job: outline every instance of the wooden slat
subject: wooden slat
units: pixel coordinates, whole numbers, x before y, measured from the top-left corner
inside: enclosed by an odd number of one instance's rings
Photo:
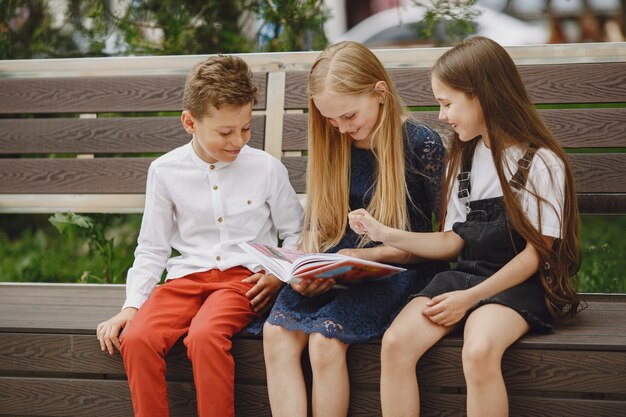
[[[578,200],[579,210],[581,214],[626,214],[626,195],[622,194],[582,194],[578,193]]]
[[[591,108],[589,109],[567,109],[555,110],[551,109],[539,111],[554,135],[565,148],[579,148],[626,147],[626,108]],[[307,114],[288,114],[284,116],[283,137],[283,151],[298,151],[307,149]],[[430,126],[434,129],[444,138],[449,138],[451,131],[449,125],[438,120],[438,112],[433,111],[411,112],[413,118]]]
[[[144,193],[148,168],[150,164],[155,158],[134,158],[130,158],[60,159],[0,159],[0,188],[3,193],[13,193],[17,194],[28,193],[87,193],[91,194],[106,193]]]
[[[190,141],[191,137],[182,128],[180,117],[132,117],[122,118],[77,119],[72,118],[18,119],[0,119],[0,154],[38,154],[61,153],[94,154],[153,153],[167,152]],[[253,117],[251,146],[260,149],[264,148],[265,116],[259,115]]]
[[[306,193],[306,177],[307,157],[283,157],[282,162],[288,170],[289,178],[292,186],[297,193]],[[1,173],[0,175],[0,181],[1,179]]]
[[[49,113],[145,112],[162,111],[181,111],[183,92],[186,75],[144,75],[146,76],[76,77],[40,78],[0,78],[0,114]],[[266,73],[255,73],[254,80],[259,87],[259,99],[254,109],[264,109],[266,102]]]
[[[522,391],[526,390],[559,393],[598,393],[626,395],[626,379],[623,374],[626,367],[626,351],[616,352],[537,349],[525,349],[520,342],[506,352],[502,362],[503,373],[508,389]],[[461,347],[434,346],[418,363],[417,370],[421,384],[428,387],[465,388],[465,382],[461,360]],[[376,344],[351,346],[348,358],[351,383],[358,384],[377,384],[380,378],[380,346]]]
[[[124,286],[89,284],[48,285],[0,283],[0,331],[11,333],[50,333],[95,334],[96,325],[119,311],[125,297]],[[527,335],[519,343],[519,348],[530,349],[534,348],[549,349],[626,351],[626,321],[613,319],[626,313],[626,296],[614,295],[609,297],[610,301],[595,301],[574,320],[551,334],[543,335]],[[444,339],[442,346],[460,347],[462,342],[457,334]]]
[[[515,346],[506,353],[503,362],[503,370],[508,389],[520,390],[540,390],[545,392],[598,393],[626,395],[626,381],[622,372],[626,367],[626,352],[618,352],[526,349]],[[27,373],[37,376],[53,377],[57,374],[63,374],[73,378],[83,378],[99,374],[115,379],[124,379],[125,371],[118,352],[113,357],[101,352],[97,341],[93,335],[0,333],[0,372],[6,375],[13,373]],[[424,356],[418,365],[418,373],[421,383],[430,387],[463,388],[465,384],[461,362],[461,347],[436,346]],[[236,363],[235,379],[240,382],[265,381],[265,370],[261,338],[236,337],[233,342],[233,353]],[[378,341],[373,343],[354,345],[349,349],[348,362],[351,384],[378,384],[380,377],[380,345]],[[169,380],[182,381],[193,381],[191,365],[187,358],[183,344],[180,340],[167,357],[167,374]]]
[[[0,331],[0,375],[27,374],[34,377],[52,377],[63,375],[68,378],[92,378],[97,376],[109,379],[126,379],[126,374],[121,357],[118,351],[112,356],[100,350],[99,343],[94,335],[68,334],[6,333]],[[238,336],[233,339],[232,354],[236,361],[235,378],[237,382],[265,381],[266,375],[261,338]],[[193,382],[192,367],[181,339],[174,346],[167,356],[167,379],[175,381]]]
[[[626,154],[570,154],[569,156],[573,164],[577,185],[577,191],[581,193],[622,193],[626,192],[626,181],[624,181],[626,173]]]
[[[580,193],[626,193],[626,183],[624,180],[626,165],[626,154],[571,154],[570,157],[573,163],[577,184],[577,191]],[[283,164],[287,167],[292,185],[296,191],[301,193],[306,191],[306,174],[307,157],[284,157],[282,160]]]
[[[606,417],[620,417],[625,415],[626,409],[626,401],[606,401],[542,397],[530,397],[514,395],[510,395],[510,417],[554,417],[558,416],[579,417],[601,416]],[[466,415],[466,404],[465,395],[432,393],[423,395],[421,415],[425,417],[461,417]]]
[[[69,417],[100,416],[132,417],[133,413],[127,381],[105,380],[72,380],[25,378],[0,378],[0,416],[65,416]],[[242,417],[271,417],[267,395],[267,388],[263,386],[235,385],[235,407],[236,415]],[[196,417],[195,386],[190,382],[170,382],[168,386],[171,417]]]
[[[87,415],[132,416],[132,407],[126,381],[79,380],[42,380],[34,379],[14,380],[10,378],[0,378],[0,401],[3,405],[1,415],[58,416],[83,416]],[[548,417],[557,416],[586,417],[590,416],[621,417],[626,413],[626,402],[618,400],[606,401],[560,398],[531,398],[524,396],[512,395],[510,399],[511,417]],[[265,387],[239,385],[235,387],[236,416],[270,417],[270,412]],[[465,396],[458,394],[432,393],[424,392],[422,396],[422,416],[463,416],[465,412]],[[172,417],[185,416],[196,416],[195,405],[195,390],[192,383],[173,383],[168,384]],[[373,391],[352,391],[349,416],[370,417],[380,416],[380,409],[378,393]]]
[[[544,64],[522,65],[518,67],[524,83],[534,103],[540,104],[551,103],[588,103],[623,102],[626,96],[626,62],[612,63]],[[401,97],[407,106],[432,106],[437,104],[433,97],[430,82],[430,68],[418,68],[402,69],[390,69],[389,73]],[[293,72],[286,73],[286,86],[285,109],[300,109],[309,108],[306,94],[307,72]]]

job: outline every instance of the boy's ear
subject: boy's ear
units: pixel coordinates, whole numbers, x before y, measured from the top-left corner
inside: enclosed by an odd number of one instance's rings
[[[184,110],[181,115],[181,121],[183,126],[187,133],[191,134],[195,133],[195,120],[191,114],[188,110]]]

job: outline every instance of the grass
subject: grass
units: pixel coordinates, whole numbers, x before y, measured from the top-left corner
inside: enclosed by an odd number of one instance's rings
[[[61,235],[48,222],[49,215],[0,214],[0,281],[21,282],[46,282],[57,283],[104,282],[105,261],[98,256],[92,255],[86,242],[76,235]],[[626,293],[626,281],[623,276],[626,266],[624,255],[626,251],[626,238],[623,233],[626,229],[626,216],[596,216],[586,215],[581,217],[583,245],[583,262],[579,274],[580,292],[613,293]],[[114,240],[110,282],[120,283],[124,282],[127,270],[131,265],[142,215],[110,215],[107,219],[107,237]]]

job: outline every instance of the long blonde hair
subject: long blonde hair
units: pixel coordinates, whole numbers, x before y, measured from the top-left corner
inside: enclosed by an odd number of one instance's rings
[[[546,292],[546,305],[554,317],[571,316],[577,312],[581,300],[570,277],[577,270],[581,255],[577,201],[572,167],[564,151],[548,129],[531,102],[514,63],[504,48],[488,38],[476,36],[466,40],[443,54],[433,66],[432,75],[452,89],[463,92],[470,97],[478,97],[482,109],[490,143],[490,147],[503,193],[505,207],[513,228],[538,251],[541,258],[540,274]],[[512,145],[526,148],[532,145],[537,148],[544,148],[554,153],[563,162],[565,175],[563,208],[559,215],[561,223],[561,237],[551,246],[547,245],[539,230],[535,229],[522,208],[520,200],[508,184],[505,174],[504,159],[505,149]],[[442,198],[440,218],[444,218],[446,207],[464,152],[472,152],[476,145],[476,140],[463,143],[455,132],[447,161],[447,173],[442,185]],[[545,199],[526,188],[537,199],[538,213],[541,218],[541,204]]]
[[[408,195],[405,177],[405,150],[402,126],[406,113],[404,106],[381,62],[368,48],[356,42],[347,41],[329,46],[317,58],[310,71],[308,81],[309,112],[308,123],[308,146],[309,152],[307,174],[307,201],[305,219],[305,228],[302,238],[303,247],[306,251],[323,252],[335,246],[346,232],[349,208],[350,161],[352,138],[347,134],[342,134],[325,119],[316,107],[313,98],[327,92],[346,95],[377,94],[374,86],[380,81],[385,81],[387,88],[376,126],[372,133],[373,152],[377,163],[376,178],[371,202],[367,208],[370,213],[382,223],[392,227],[407,230],[410,226],[406,201]],[[369,242],[364,238],[358,246],[363,246]]]

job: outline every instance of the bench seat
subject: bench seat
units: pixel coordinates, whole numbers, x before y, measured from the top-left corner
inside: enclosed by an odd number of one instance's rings
[[[80,284],[62,285],[1,283],[0,291],[0,416],[132,416],[132,406],[123,365],[118,351],[113,357],[101,351],[95,336],[95,326],[118,311],[124,300],[124,287],[119,285]],[[626,416],[626,319],[626,295],[587,295],[588,307],[573,321],[550,334],[526,335],[508,350],[503,361],[503,369],[510,396],[511,416]],[[465,385],[461,363],[461,337],[455,333],[441,340],[418,364],[425,416],[462,416],[465,408]],[[233,352],[236,363],[236,408],[238,417],[270,417],[261,337],[243,332],[234,339]],[[350,416],[380,416],[379,387],[380,365],[380,339],[349,348],[348,357],[351,386]],[[195,416],[195,393],[191,368],[180,340],[166,358],[172,416]],[[310,373],[306,356],[303,360],[310,384]]]

